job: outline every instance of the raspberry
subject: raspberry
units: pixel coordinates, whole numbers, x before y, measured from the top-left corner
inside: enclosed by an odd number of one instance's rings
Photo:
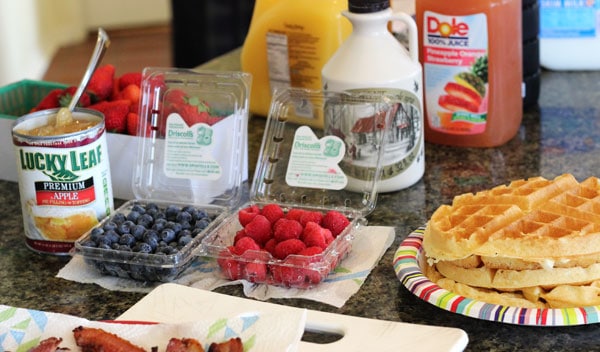
[[[339,212],[334,210],[330,210],[324,215],[321,225],[325,228],[329,229],[334,237],[334,238],[338,236],[350,223],[350,222],[346,216]]]
[[[300,221],[301,216],[306,212],[305,210],[301,209],[290,209],[287,213],[285,217],[287,218],[285,219]]]
[[[230,246],[221,252],[217,261],[223,273],[228,279],[233,280],[239,280],[242,276],[242,267],[238,261],[233,259],[230,254],[235,253],[235,250],[234,246]]]
[[[264,216],[273,224],[278,220],[284,217],[284,213],[282,209],[279,205],[275,204],[266,204],[268,205],[264,205],[260,212],[260,214]]]
[[[316,211],[305,211],[302,215],[299,221],[304,227],[309,222],[314,222],[318,224],[320,224],[322,220],[323,216],[320,212]]]
[[[265,243],[263,249],[270,253],[274,256],[274,249],[277,243],[277,241],[273,238],[271,238]]]
[[[246,236],[241,238],[235,243],[234,248],[234,253],[238,255],[243,255],[246,251],[251,250],[260,250],[260,246],[250,237]]]
[[[284,259],[289,255],[296,254],[306,248],[306,246],[301,240],[297,239],[290,239],[277,243],[274,249],[274,253],[273,254],[275,258],[280,259]]]
[[[316,246],[308,246],[303,250],[298,253],[298,255],[300,255],[309,257],[320,254],[323,252],[323,248]]]
[[[237,231],[235,236],[234,239],[233,243],[235,244],[240,238],[247,236],[245,231],[246,230],[242,229],[238,231]]]
[[[267,266],[265,263],[253,262],[249,262],[244,266],[243,271],[243,278],[250,282],[257,283],[265,282],[267,274]]]
[[[274,265],[270,267],[270,268],[274,281],[279,284],[290,287],[300,287],[304,286],[305,276],[302,269],[280,265]]]
[[[261,215],[257,215],[243,228],[248,236],[255,240],[257,244],[262,245],[271,238],[271,224],[269,220],[265,216]]]
[[[257,215],[260,213],[260,208],[256,205],[252,205],[248,207],[243,209],[241,209],[238,213],[238,219],[241,225],[244,227]]]
[[[298,239],[303,231],[303,227],[298,221],[281,218],[274,224],[273,229],[273,235],[276,241],[279,242],[289,239],[295,238]]]
[[[307,247],[311,247],[315,246],[319,247],[323,249],[327,248],[327,242],[325,232],[331,232],[328,230],[323,228],[319,225],[313,222],[308,222],[305,227],[302,236],[302,240]]]

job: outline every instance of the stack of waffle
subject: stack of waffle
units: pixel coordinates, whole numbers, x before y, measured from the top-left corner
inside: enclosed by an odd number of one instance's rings
[[[424,234],[423,245],[428,262],[426,275],[440,286],[458,294],[496,304],[527,307],[580,307],[600,304],[600,179],[592,177],[580,183],[569,173],[550,180],[540,177],[516,181],[474,194],[464,194],[456,197],[451,205],[443,205],[433,213]]]

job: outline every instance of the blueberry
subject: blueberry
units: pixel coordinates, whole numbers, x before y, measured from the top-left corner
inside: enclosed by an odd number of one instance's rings
[[[175,205],[169,205],[165,210],[165,214],[167,219],[172,220],[176,218],[177,214],[181,212],[181,208]]]
[[[144,242],[139,242],[135,244],[135,246],[131,249],[135,252],[146,253],[151,253],[152,251],[152,249],[150,245]]]
[[[162,230],[159,235],[160,239],[165,242],[169,242],[173,241],[176,237],[176,232],[171,228],[166,228]]]
[[[133,235],[129,233],[124,233],[126,234],[121,235],[118,243],[121,245],[125,245],[130,247],[134,245],[136,243],[136,239]]]
[[[194,212],[195,210],[196,212],[196,208],[194,206],[190,205],[187,205],[182,208],[182,211],[190,213],[190,214]]]
[[[106,240],[108,244],[118,242],[120,237],[118,233],[114,230],[107,230],[109,231],[105,231],[104,235],[101,237]]]
[[[203,230],[209,226],[210,222],[210,220],[204,218],[196,222],[194,227],[198,229]]]
[[[122,213],[115,213],[111,219],[113,223],[119,224],[125,221],[126,221],[126,216]]]
[[[208,218],[208,214],[203,210],[197,210],[192,213],[193,220],[196,221],[206,218]]]
[[[127,220],[118,225],[117,230],[118,233],[120,234],[131,233],[131,229],[135,226],[136,226],[134,222],[129,220]]]
[[[144,233],[143,238],[144,242],[149,244],[153,250],[154,252],[158,246],[159,242],[159,236],[157,232],[153,230],[148,230]]]
[[[131,211],[134,212],[136,212],[140,214],[144,214],[146,212],[146,208],[143,206],[139,204],[134,204],[132,207]]]
[[[166,227],[167,221],[168,220],[162,219],[155,219],[155,221],[152,227],[152,229],[157,231],[161,231]]]
[[[136,211],[132,211],[126,216],[127,220],[131,221],[136,222],[137,220],[142,214]]]
[[[192,238],[191,234],[186,234],[188,235],[181,236],[178,240],[178,245],[179,247],[183,247],[188,244],[192,241]]]
[[[154,221],[154,219],[151,214],[145,213],[138,218],[136,222],[139,225],[141,225],[147,228],[151,227]]]
[[[130,246],[126,245],[119,245],[118,250],[127,252],[131,252],[132,250]]]
[[[90,233],[90,239],[93,241],[97,241],[98,236],[102,235],[104,233],[104,229],[99,227],[96,227],[92,229]]]
[[[81,245],[85,247],[97,247],[97,242],[91,239],[89,239],[82,242]]]
[[[192,221],[192,214],[186,211],[181,211],[183,212],[178,213],[175,220],[176,221],[179,223],[185,222],[189,222],[188,223]]]
[[[153,203],[148,203],[145,207],[146,211],[157,211],[159,210],[159,206],[157,204]]]
[[[117,224],[113,221],[108,221],[103,225],[102,229],[105,231],[116,230],[117,226]]]
[[[142,239],[143,236],[146,231],[146,227],[143,226],[138,224],[139,225],[135,225],[131,228],[130,233],[138,240]]]
[[[106,250],[108,250],[112,249],[110,245],[108,244],[107,244],[101,243],[103,244],[99,244],[98,247],[98,248]]]
[[[179,233],[183,228],[182,224],[175,222],[171,221],[167,223],[166,228],[171,229],[175,232],[175,234]]]

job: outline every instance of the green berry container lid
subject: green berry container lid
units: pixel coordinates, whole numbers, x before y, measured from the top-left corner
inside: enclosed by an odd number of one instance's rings
[[[252,76],[244,72],[199,71],[184,69],[145,68],[143,72],[138,134],[141,138],[138,147],[132,183],[134,195],[139,199],[182,202],[192,204],[212,204],[230,209],[240,205],[242,194],[242,183],[247,177],[247,131],[249,96]]]

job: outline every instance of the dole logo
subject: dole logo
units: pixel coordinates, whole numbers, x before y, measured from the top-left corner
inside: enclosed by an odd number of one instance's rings
[[[457,22],[456,18],[452,18],[450,23],[442,21],[435,17],[427,17],[427,32],[431,34],[439,33],[443,37],[457,36],[464,37],[468,36],[469,27],[467,23],[461,22]]]

